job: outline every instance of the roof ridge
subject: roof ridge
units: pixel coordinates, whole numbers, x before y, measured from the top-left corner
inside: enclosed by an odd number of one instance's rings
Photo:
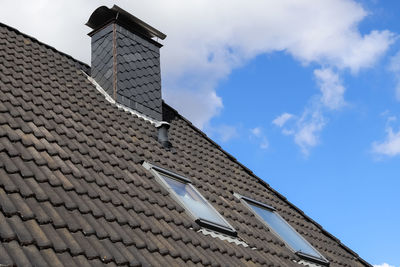
[[[301,209],[291,202],[284,196],[274,189],[266,182],[259,177],[251,170],[239,161],[231,154],[222,148],[222,147],[209,137],[201,130],[197,127],[191,122],[182,115],[175,109],[168,104],[163,101],[164,104],[174,112],[191,127],[208,141],[218,148],[222,152],[231,160],[237,164],[241,167],[250,175],[257,179],[258,183],[259,183],[270,190],[275,194],[282,200],[286,202],[287,204],[298,212],[317,227],[321,230],[322,233],[332,239],[338,243],[338,245],[357,258],[361,262],[366,265],[372,267],[372,265],[367,262],[351,249],[345,245],[336,237],[325,229],[318,223],[302,211]]]
[[[80,60],[79,60],[68,54],[59,50],[52,46],[41,41],[34,37],[20,31],[19,30],[0,21],[0,26],[7,28],[9,30],[13,31],[17,34],[19,34],[30,39],[35,42],[36,42],[40,45],[42,45],[52,50],[57,53],[70,59],[90,69],[90,66],[86,63]]]

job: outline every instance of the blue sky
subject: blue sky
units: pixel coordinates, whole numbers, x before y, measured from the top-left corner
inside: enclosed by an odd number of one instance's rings
[[[34,1],[12,0],[2,2],[0,20],[85,62],[90,63],[90,38],[86,35],[90,30],[84,24],[93,10],[101,4],[110,6],[115,3],[167,34],[162,52],[163,97],[239,160],[371,264],[400,267],[400,229],[399,195],[400,181],[400,25],[399,20],[400,2],[373,0],[307,0],[256,1],[251,4],[247,1],[224,0],[182,1],[177,0],[129,1],[69,1],[59,2],[47,0]]]
[[[265,55],[259,55],[240,68],[234,70],[229,77],[218,85],[217,91],[224,102],[224,110],[210,121],[212,125],[231,125],[234,129],[231,139],[213,134],[222,143],[223,147],[308,214],[361,256],[372,264],[381,264],[385,262],[396,267],[400,265],[399,244],[400,230],[399,195],[400,181],[400,137],[392,144],[394,152],[385,153],[374,148],[374,144],[382,144],[387,137],[388,128],[399,135],[400,103],[396,96],[396,75],[390,70],[393,59],[399,49],[399,42],[395,39],[392,44],[373,66],[354,74],[347,70],[340,70],[340,84],[347,89],[343,96],[346,105],[337,110],[324,112],[324,128],[317,134],[318,144],[309,146],[305,152],[290,135],[282,134],[281,128],[272,123],[275,119],[285,112],[298,115],[311,106],[319,92],[319,85],[313,71],[319,67],[316,63],[305,66],[285,52],[275,52]],[[400,2],[362,1],[363,7],[371,14],[359,24],[359,31],[365,34],[375,29],[387,29],[397,34],[400,32],[399,26]]]

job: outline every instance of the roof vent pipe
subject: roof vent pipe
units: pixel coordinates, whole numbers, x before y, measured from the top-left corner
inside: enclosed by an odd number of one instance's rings
[[[158,130],[158,140],[163,147],[166,148],[170,148],[172,145],[170,141],[169,143],[168,132],[169,127],[170,129],[170,124],[166,122],[163,121],[156,125],[156,127]]]

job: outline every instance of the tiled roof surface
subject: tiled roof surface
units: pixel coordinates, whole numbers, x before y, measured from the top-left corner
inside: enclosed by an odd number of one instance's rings
[[[243,206],[231,193],[236,192],[275,207],[283,217],[335,266],[369,266],[357,256],[258,178],[167,105],[163,107],[171,126],[169,134],[174,149],[166,150],[157,142],[155,127],[147,121],[123,111],[106,101],[89,81],[81,69],[87,70],[87,66],[7,26],[0,24],[0,265],[37,266],[90,266],[94,265],[173,266],[209,265],[214,266],[301,266],[293,261],[301,260],[293,253]],[[149,172],[140,165],[144,160],[190,178],[195,186],[238,232],[238,237],[250,246],[246,247],[197,232],[200,228],[168,194]]]

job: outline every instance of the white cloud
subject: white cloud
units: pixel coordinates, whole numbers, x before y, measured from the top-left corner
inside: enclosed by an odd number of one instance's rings
[[[329,108],[333,110],[338,109],[346,104],[343,97],[345,90],[344,86],[342,85],[340,80],[338,74],[334,73],[331,69],[325,68],[327,69],[318,69],[314,70],[314,74],[317,80],[320,90],[322,94],[321,99],[322,104]]]
[[[361,68],[370,67],[387,49],[393,39],[393,34],[388,31],[373,31],[365,35],[360,33],[356,26],[368,15],[361,5],[352,0],[308,0],[254,1],[250,6],[247,1],[231,0],[216,1],[208,0],[199,1],[165,0],[143,1],[54,1],[46,0],[36,1],[8,0],[2,2],[0,13],[3,21],[88,63],[90,56],[90,41],[86,34],[90,30],[84,24],[93,10],[101,4],[111,5],[115,3],[169,35],[162,49],[162,66],[164,93],[165,99],[200,127],[204,127],[218,112],[222,107],[222,102],[215,90],[216,86],[220,80],[228,76],[233,69],[245,63],[258,55],[283,50],[304,64],[314,63],[331,66],[356,72]],[[186,91],[185,97],[177,98],[182,91]],[[203,92],[207,95],[204,100],[198,98]]]
[[[384,141],[378,142],[373,142],[372,147],[372,152],[379,155],[390,156],[395,156],[400,155],[400,129],[396,132],[397,131],[393,131],[392,127],[388,126],[386,129],[387,134]]]
[[[389,116],[387,120],[388,123],[393,122],[397,120],[397,117],[395,116]]]
[[[396,81],[395,94],[397,100],[400,101],[400,51],[398,51],[391,59],[389,67],[389,70],[393,72]]]
[[[268,149],[269,145],[269,143],[267,139],[265,138],[263,138],[262,142],[260,144],[260,148],[266,150],[264,149]]]
[[[211,128],[207,128],[207,132],[209,132],[213,135],[217,135],[215,136],[224,143],[229,141],[239,136],[239,134],[236,127],[229,125],[223,124],[216,127]]]
[[[182,89],[174,88],[174,90],[170,90],[165,98],[167,103],[174,107],[178,105],[181,109],[181,114],[183,115],[198,127],[203,128],[207,126],[211,118],[219,114],[219,113],[223,107],[222,99],[218,96],[217,96],[215,91],[211,89],[197,90],[186,90]]]
[[[394,130],[393,126],[397,121],[397,117],[390,114],[392,113],[388,110],[384,111],[380,115],[386,118],[386,124],[385,129],[386,135],[384,140],[378,141],[373,142],[371,148],[372,153],[378,156],[384,156],[391,157],[395,156],[400,155],[400,128],[399,126],[398,131]]]
[[[321,132],[326,124],[326,108],[329,110],[337,110],[345,105],[344,97],[345,87],[342,85],[338,75],[329,68],[313,70],[321,93],[312,97],[309,105],[304,110],[300,117],[287,113],[282,114],[272,121],[272,123],[281,128],[284,135],[293,136],[295,142],[300,148],[303,154],[307,156],[312,148],[319,144],[319,136]],[[293,123],[286,127],[290,119]]]
[[[372,265],[375,267],[396,267],[393,265],[391,265],[387,263],[383,263],[378,265]]]
[[[280,115],[272,121],[272,123],[280,127],[284,126],[284,125],[287,121],[293,117],[293,115],[289,113],[285,113],[287,112],[284,113]]]
[[[296,132],[293,130],[284,128],[283,130],[282,128],[282,134],[289,136],[287,135],[292,135]]]
[[[251,129],[250,128],[251,136],[249,137],[254,138],[255,138],[259,144],[259,147],[262,149],[268,149],[269,145],[269,143],[268,139],[264,133],[263,132],[261,128],[262,127],[256,127]]]
[[[250,130],[253,135],[257,137],[259,137],[261,134],[261,129],[260,127],[256,127]]]
[[[295,142],[300,148],[302,153],[307,156],[312,148],[319,144],[319,135],[326,123],[326,119],[323,115],[321,111],[321,105],[319,102],[315,102],[309,107],[305,109],[300,117],[292,115],[291,118],[293,118],[291,123],[285,127],[285,123],[273,123],[281,128],[284,135],[293,136]],[[278,117],[279,118],[283,117],[285,113]]]
[[[326,120],[323,116],[318,110],[310,111],[305,111],[302,116],[297,123],[297,130],[294,134],[294,139],[296,144],[300,147],[303,154],[308,156],[310,148],[316,146],[319,142],[319,132],[323,129]]]

